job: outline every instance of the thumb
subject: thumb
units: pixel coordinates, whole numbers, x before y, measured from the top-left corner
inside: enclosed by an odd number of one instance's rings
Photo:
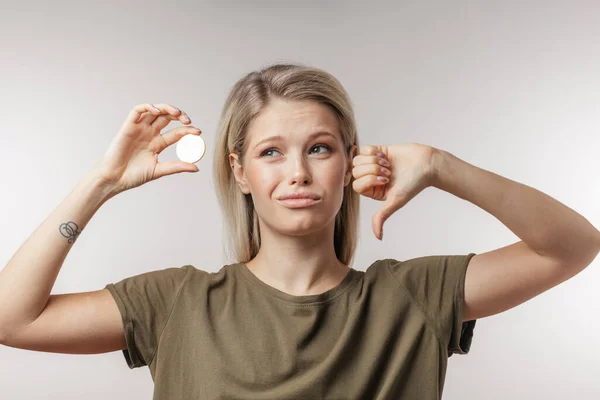
[[[182,161],[173,161],[169,162],[161,162],[156,165],[155,172],[156,178],[160,178],[160,177],[179,173],[186,172],[198,172],[199,170],[197,166],[193,164]]]
[[[386,220],[395,212],[407,203],[407,201],[401,197],[397,196],[393,196],[386,200],[384,204],[379,208],[372,218],[372,228],[375,235],[381,241],[383,237],[383,225]]]

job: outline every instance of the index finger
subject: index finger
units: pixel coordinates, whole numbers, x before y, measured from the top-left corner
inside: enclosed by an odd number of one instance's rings
[[[149,103],[145,103],[143,104],[139,104],[133,107],[133,108],[128,115],[127,121],[134,124],[138,122],[141,116],[146,112],[150,112],[154,114],[159,114],[163,112]]]
[[[361,148],[360,154],[363,155],[376,155],[381,157],[385,157],[385,153],[381,150],[381,146],[371,145],[362,145]]]

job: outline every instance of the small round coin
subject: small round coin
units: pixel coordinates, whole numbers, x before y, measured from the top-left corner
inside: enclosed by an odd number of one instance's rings
[[[205,143],[201,137],[196,135],[191,134],[187,134],[180,139],[177,143],[176,150],[176,154],[178,158],[182,161],[190,163],[196,163],[204,156],[206,148]]]

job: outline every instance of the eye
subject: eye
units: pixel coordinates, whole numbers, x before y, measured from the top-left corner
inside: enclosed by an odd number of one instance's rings
[[[314,146],[313,146],[312,150],[313,149],[317,148],[322,147],[327,149],[327,151],[331,151],[331,147],[325,144],[319,144]],[[274,149],[276,148],[270,148],[268,149],[263,151],[260,155],[260,157],[264,157],[266,153],[270,152],[271,151],[278,151]]]
[[[320,147],[325,148],[328,150],[326,151],[331,151],[331,147],[327,145],[323,144],[318,144],[313,147],[313,149],[318,148]]]

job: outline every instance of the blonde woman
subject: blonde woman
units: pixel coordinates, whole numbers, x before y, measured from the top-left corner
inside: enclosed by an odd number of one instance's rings
[[[157,163],[158,154],[187,134],[201,135],[184,112],[168,104],[142,104],[133,108],[102,160],[20,248],[0,274],[0,339],[6,346],[39,351],[80,354],[99,353],[122,350],[129,368],[148,366],[155,384],[154,399],[441,399],[449,356],[469,353],[476,320],[508,310],[578,274],[600,251],[600,234],[584,217],[539,191],[468,164],[448,152],[422,144],[408,143],[360,146],[350,99],[339,81],[323,70],[302,65],[278,64],[248,74],[234,85],[223,107],[214,155],[214,177],[234,261],[213,274],[188,265],[134,275],[95,292],[49,295],[67,253],[98,208],[113,196],[164,176],[198,170],[196,166],[181,161]],[[357,244],[360,195],[384,202],[371,221],[374,234],[382,240],[384,221],[428,186],[444,190],[470,202],[495,216],[523,240],[485,254],[431,255],[408,260],[379,259],[359,270],[351,267]],[[181,121],[184,126],[160,133],[173,120]]]

